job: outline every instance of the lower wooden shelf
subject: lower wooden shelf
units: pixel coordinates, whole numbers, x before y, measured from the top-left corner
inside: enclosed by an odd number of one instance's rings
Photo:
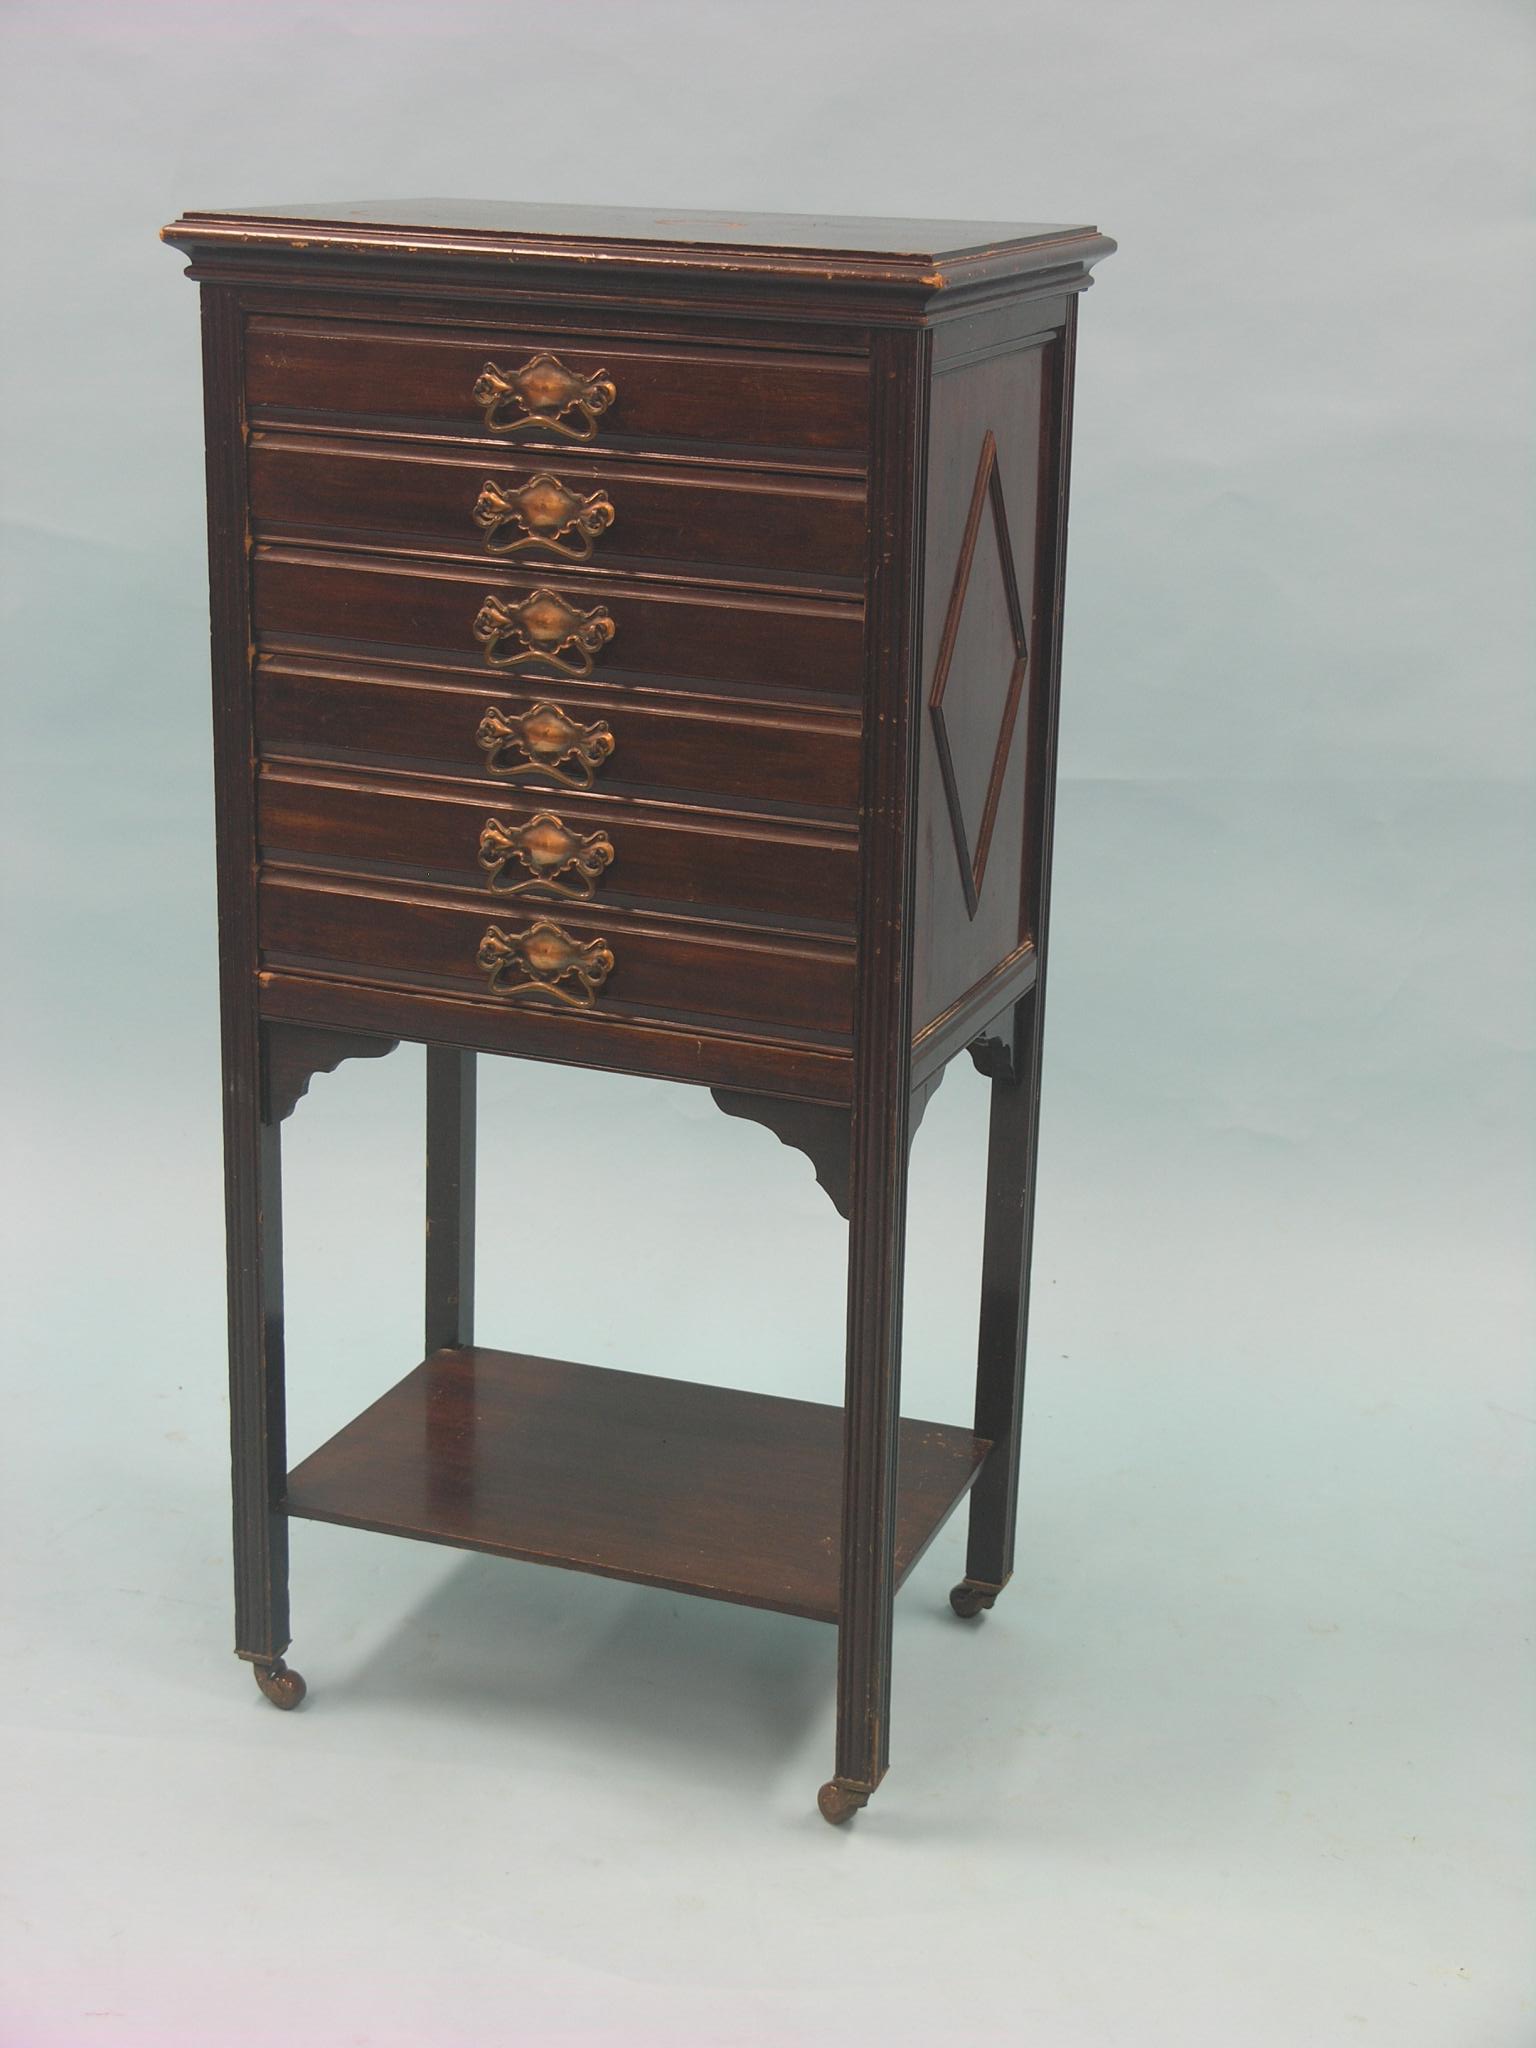
[[[574,1569],[831,1622],[837,1621],[843,1410],[834,1407],[475,1347],[435,1353],[292,1472],[285,1502],[292,1515]],[[991,1445],[968,1430],[904,1419],[901,1425],[896,1566],[902,1580],[972,1483]]]

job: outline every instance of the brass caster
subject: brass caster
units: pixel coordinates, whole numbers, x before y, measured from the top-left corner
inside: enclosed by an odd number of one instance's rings
[[[963,1580],[952,1589],[949,1596],[951,1606],[956,1615],[969,1619],[992,1607],[996,1597],[997,1589],[985,1587],[969,1580]]]
[[[296,1671],[290,1669],[279,1659],[269,1665],[253,1663],[252,1668],[257,1685],[266,1698],[276,1707],[285,1711],[295,1709],[305,1699],[307,1687],[303,1677]]]
[[[848,1786],[835,1779],[824,1784],[819,1790],[817,1803],[823,1818],[833,1825],[843,1825],[868,1802],[868,1793]]]

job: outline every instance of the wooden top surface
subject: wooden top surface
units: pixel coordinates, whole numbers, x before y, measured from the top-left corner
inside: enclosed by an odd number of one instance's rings
[[[403,199],[292,203],[269,207],[190,210],[161,232],[164,239],[183,248],[236,245],[401,256],[445,255],[721,273],[766,272],[822,279],[922,284],[938,290],[953,279],[1091,264],[1115,247],[1092,226],[1042,223],[706,212],[482,200]]]

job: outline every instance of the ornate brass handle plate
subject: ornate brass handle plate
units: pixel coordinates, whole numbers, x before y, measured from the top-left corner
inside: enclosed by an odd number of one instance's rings
[[[507,996],[542,994],[573,1007],[590,1008],[614,967],[614,955],[603,937],[581,942],[547,919],[539,919],[525,932],[511,934],[492,924],[481,938],[477,957],[480,968],[488,974],[491,992]]]
[[[523,714],[510,714],[495,706],[487,706],[476,734],[477,744],[486,755],[488,772],[510,780],[533,774],[546,774],[574,789],[591,787],[595,770],[615,752],[615,742],[610,728],[601,719],[585,726],[571,719],[560,707],[541,701]]]
[[[510,434],[539,426],[572,440],[589,441],[594,438],[598,419],[617,399],[617,388],[602,369],[586,375],[567,367],[556,355],[540,350],[518,369],[506,374],[493,362],[487,362],[473,388],[473,400],[482,410],[486,427],[492,432]]]
[[[601,605],[583,613],[557,593],[540,587],[515,605],[489,593],[474,622],[474,637],[481,642],[489,665],[513,670],[542,662],[576,678],[592,672],[593,658],[614,636],[617,627],[610,615]]]
[[[485,481],[473,510],[473,518],[483,531],[488,551],[509,555],[540,547],[576,562],[590,558],[596,538],[615,522],[615,508],[601,489],[583,498],[549,473],[540,472],[516,490],[505,489],[492,478]]]
[[[512,895],[543,889],[555,894],[580,899],[592,896],[597,881],[615,857],[615,848],[602,831],[585,837],[569,829],[557,815],[543,809],[522,825],[514,828],[493,817],[487,820],[480,836],[478,857],[493,890]],[[514,879],[518,864],[526,871]]]

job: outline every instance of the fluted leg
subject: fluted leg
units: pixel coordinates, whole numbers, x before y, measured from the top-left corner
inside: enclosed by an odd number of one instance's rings
[[[228,1249],[229,1353],[237,1653],[263,1671],[278,1669],[289,1640],[287,1518],[282,1503],[286,1480],[280,1125],[267,1114],[258,1060],[227,1056],[225,1078],[226,1197]]]
[[[907,1169],[907,1106],[905,1093],[871,1103],[863,1120],[855,1110],[849,1260],[836,1776],[822,1788],[818,1802],[824,1818],[839,1824],[864,1804],[885,1773],[888,1761],[900,1401],[900,1354]]]

